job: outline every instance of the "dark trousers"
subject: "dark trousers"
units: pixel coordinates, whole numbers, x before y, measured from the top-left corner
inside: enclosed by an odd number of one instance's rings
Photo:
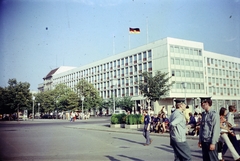
[[[208,142],[201,142],[202,148],[203,161],[219,161],[218,156],[218,144],[215,144],[215,150],[210,150],[210,144],[212,143]]]
[[[170,139],[171,143],[171,147],[172,146],[174,151],[175,159],[174,161],[191,161],[191,154],[190,149],[186,141],[184,142],[178,142],[171,140]]]
[[[144,128],[143,132],[143,136],[144,136],[146,140],[146,144],[150,144],[151,139],[150,138],[150,131],[149,130],[145,130]]]
[[[238,154],[240,155],[240,146],[238,141],[236,137],[237,136],[234,136],[230,134],[228,134],[229,139],[233,145]],[[223,147],[222,154],[224,155],[226,152],[228,148],[226,144],[224,144]]]

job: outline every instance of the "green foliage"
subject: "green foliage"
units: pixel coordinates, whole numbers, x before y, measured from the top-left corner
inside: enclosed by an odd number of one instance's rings
[[[126,118],[126,124],[131,125],[142,124],[143,123],[142,116],[143,115],[137,114],[129,114],[131,115],[127,115]]]
[[[9,84],[7,87],[3,88],[0,89],[1,96],[0,101],[0,112],[3,113],[12,113],[16,112],[19,107],[19,110],[24,109],[30,109],[31,107],[31,100],[32,100],[30,92],[30,84],[26,82],[17,82],[17,80],[15,79],[9,79],[8,84]]]
[[[81,106],[82,102],[81,97],[84,96],[84,98],[83,105],[85,110],[89,110],[90,108],[94,108],[96,109],[101,104],[102,100],[102,99],[99,95],[98,90],[94,88],[94,86],[90,83],[83,79],[81,79],[77,85],[76,88],[76,92],[79,98],[79,102]]]
[[[130,99],[133,97],[124,97],[121,99],[119,99],[118,106],[123,108],[124,110],[129,111],[130,111],[131,114],[132,111],[132,107],[136,106],[135,105],[135,102]]]
[[[113,114],[111,117],[111,124],[125,124],[126,122],[126,114]]]
[[[169,91],[172,84],[169,84],[169,79],[172,77],[168,77],[168,73],[162,73],[159,71],[157,71],[153,77],[152,74],[148,72],[144,72],[142,75],[144,79],[142,83],[141,81],[139,85],[139,90],[143,93],[144,97],[148,97],[151,101],[156,101],[167,95],[168,91]]]

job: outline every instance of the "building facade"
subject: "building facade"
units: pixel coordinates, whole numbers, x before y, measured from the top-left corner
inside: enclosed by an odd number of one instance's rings
[[[162,106],[166,106],[169,113],[172,107],[174,99],[186,99],[187,103],[192,110],[195,105],[199,105],[199,97],[211,96],[213,100],[213,106],[217,111],[222,105],[226,107],[231,104],[235,104],[239,109],[240,101],[240,59],[238,58],[211,52],[205,51],[203,43],[173,38],[165,38],[127,51],[80,67],[74,68],[64,72],[53,74],[51,78],[51,84],[53,88],[57,85],[62,83],[74,90],[80,79],[84,79],[93,84],[95,88],[99,90],[100,96],[105,99],[110,98],[114,95],[117,97],[131,96],[136,102],[135,110],[139,110],[140,106],[144,108],[146,104],[145,98],[141,94],[138,87],[139,81],[142,80],[142,73],[146,71],[154,73],[157,71],[167,72],[171,78],[168,83],[174,83],[165,99],[152,103],[152,107],[156,113],[160,110]]]

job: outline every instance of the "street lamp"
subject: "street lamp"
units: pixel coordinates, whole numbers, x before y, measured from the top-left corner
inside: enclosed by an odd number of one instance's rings
[[[83,112],[83,102],[85,97],[83,96],[81,96],[82,106],[82,114]]]
[[[113,113],[115,113],[115,107],[116,109],[115,104],[115,90],[116,84],[117,86],[116,80],[112,79],[112,86],[114,87],[113,90]]]
[[[39,111],[40,103],[38,103],[38,119],[40,116]]]
[[[185,97],[185,104],[187,104],[186,97],[186,84],[188,83],[185,82],[183,82],[181,83],[184,89]]]
[[[33,103],[32,110],[32,121],[34,121],[34,106],[35,96],[32,96]]]

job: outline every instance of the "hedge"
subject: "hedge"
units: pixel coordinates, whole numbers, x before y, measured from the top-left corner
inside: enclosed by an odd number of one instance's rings
[[[139,114],[132,114],[128,115],[124,114],[113,114],[111,117],[111,124],[126,124],[130,125],[141,124],[143,123],[143,116]]]

